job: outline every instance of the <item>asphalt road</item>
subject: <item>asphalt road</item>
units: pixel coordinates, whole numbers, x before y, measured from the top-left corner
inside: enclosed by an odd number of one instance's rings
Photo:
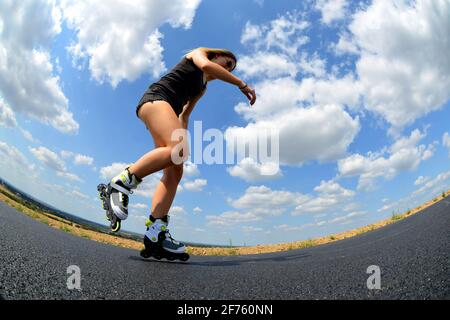
[[[0,299],[231,299],[450,299],[450,198],[448,197],[420,213],[383,228],[352,238],[316,247],[272,254],[226,257],[207,257],[193,256],[187,263],[150,260],[143,260],[137,251],[107,245],[71,235],[38,222],[0,202]],[[68,275],[67,268],[72,265],[79,266],[81,274],[80,289],[69,290],[67,286]],[[368,290],[367,279],[372,275],[367,273],[367,268],[372,265],[378,266],[380,271],[380,289]]]

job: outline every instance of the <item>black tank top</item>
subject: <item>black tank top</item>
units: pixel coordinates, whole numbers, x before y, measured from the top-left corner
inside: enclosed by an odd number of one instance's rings
[[[184,57],[173,69],[158,81],[152,84],[149,88],[149,93],[161,95],[165,97],[177,114],[181,113],[183,107],[188,101],[197,96],[206,88],[206,84],[203,80],[203,71],[195,65],[193,61]]]

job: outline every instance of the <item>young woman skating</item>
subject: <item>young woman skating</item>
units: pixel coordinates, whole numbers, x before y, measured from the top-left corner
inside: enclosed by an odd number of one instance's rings
[[[153,197],[150,217],[146,224],[147,228],[144,239],[145,249],[141,252],[142,256],[149,257],[186,260],[190,257],[185,251],[185,245],[173,239],[168,231],[168,213],[174,199],[178,185],[182,177],[183,171],[183,163],[178,161],[174,162],[173,155],[177,153],[182,157],[186,156],[176,148],[180,141],[172,139],[172,133],[179,129],[187,129],[189,117],[193,109],[206,90],[208,82],[216,79],[221,80],[236,86],[249,99],[251,106],[256,102],[256,92],[243,81],[231,73],[235,69],[237,62],[236,56],[230,51],[224,49],[198,48],[191,51],[168,73],[158,81],[150,85],[138,104],[136,111],[137,116],[142,120],[153,137],[155,148],[143,156],[133,164],[113,178],[108,185],[100,184],[98,188],[108,218],[111,222],[111,228],[115,233],[120,229],[121,221],[126,219],[128,215],[128,197],[145,177],[160,170],[164,172]]]

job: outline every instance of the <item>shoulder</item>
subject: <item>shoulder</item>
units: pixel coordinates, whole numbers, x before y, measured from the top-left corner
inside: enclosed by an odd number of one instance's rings
[[[206,51],[202,48],[198,48],[191,51],[187,54],[186,53],[185,57],[190,60],[195,60],[195,58],[207,58],[208,56]]]
[[[196,49],[194,49],[194,50],[185,55],[185,58],[193,62],[199,69],[203,70],[204,66],[210,62],[206,51],[200,48]]]

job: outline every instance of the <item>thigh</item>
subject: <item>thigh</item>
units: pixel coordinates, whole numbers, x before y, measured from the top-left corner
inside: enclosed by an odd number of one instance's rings
[[[162,147],[177,144],[179,141],[172,141],[172,135],[175,130],[182,129],[181,123],[169,103],[165,101],[155,101],[153,102],[148,102],[141,106],[139,113],[139,118],[143,121],[150,132],[155,142],[155,147]]]

